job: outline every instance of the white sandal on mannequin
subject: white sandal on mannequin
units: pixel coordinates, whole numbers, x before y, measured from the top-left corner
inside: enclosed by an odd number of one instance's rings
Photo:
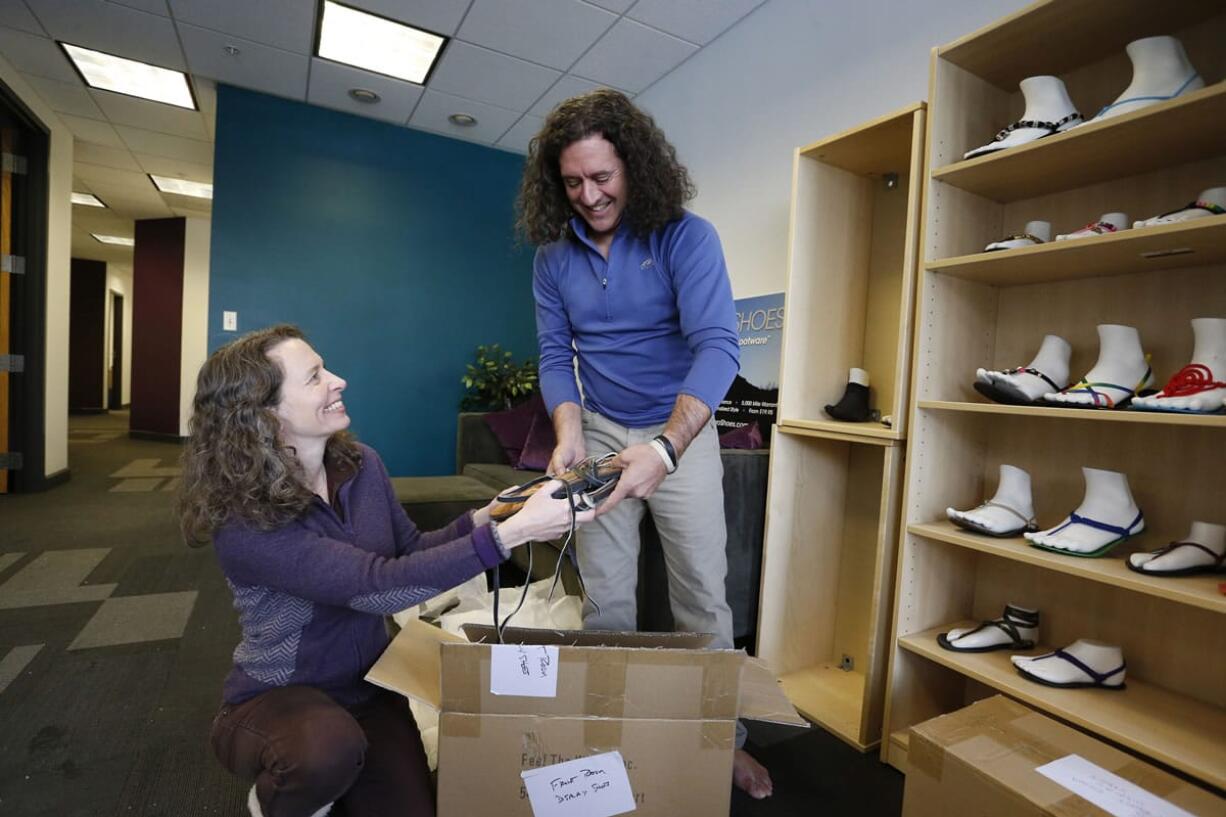
[[[956,628],[937,636],[938,645],[947,650],[957,652],[980,653],[1004,649],[1019,650],[1033,649],[1037,639],[1040,617],[1039,610],[1022,607],[1009,603],[1005,607],[1001,617],[983,623],[974,628]]]
[[[1117,545],[1145,529],[1144,518],[1132,495],[1126,475],[1118,472],[1082,467],[1086,488],[1083,500],[1079,507],[1057,526],[1044,531],[1023,534],[1024,538],[1037,548],[1072,556],[1085,557],[1101,557]]]
[[[1023,677],[1044,685],[1065,688],[1093,687],[1118,690],[1125,687],[1126,664],[1120,647],[1086,639],[1080,639],[1068,646],[1039,656],[1012,656],[1011,661]]]
[[[1057,407],[1107,409],[1126,407],[1135,396],[1151,387],[1153,376],[1147,357],[1142,349],[1138,331],[1133,327],[1105,324],[1097,326],[1100,343],[1099,357],[1094,367],[1077,384],[1044,396],[1044,403]]]
[[[960,511],[951,507],[946,509],[947,518],[958,527],[996,537],[1013,537],[1025,532],[1033,532],[1039,530],[1033,507],[1030,476],[1025,470],[1003,463],[999,469],[999,480],[997,490],[992,499],[969,511]]]
[[[1183,222],[1220,215],[1226,214],[1226,187],[1217,187],[1207,189],[1201,192],[1197,199],[1178,209],[1146,219],[1134,222],[1133,227],[1138,228]]]
[[[1021,233],[1011,235],[989,244],[985,248],[985,253],[1041,244],[1051,241],[1052,230],[1050,222],[1037,220],[1028,222]]]
[[[1113,233],[1130,228],[1131,221],[1126,213],[1118,212],[1104,214],[1096,221],[1091,222],[1080,228],[1068,234],[1060,234],[1055,236],[1055,241],[1060,241]]]
[[[1150,575],[1174,577],[1226,571],[1226,526],[1204,522],[1194,521],[1188,535],[1185,539],[1172,542],[1165,547],[1153,552],[1129,554],[1127,566],[1136,572]]]
[[[1133,67],[1132,82],[1116,100],[1099,111],[1089,122],[1096,122],[1122,115],[1165,101],[1204,87],[1204,81],[1192,65],[1180,41],[1170,36],[1153,36],[1133,41],[1125,48]]]
[[[1022,145],[1053,134],[1065,131],[1082,122],[1082,117],[1071,101],[1063,81],[1056,76],[1035,76],[1021,81],[1020,88],[1026,103],[1025,111],[1021,119],[998,132],[992,142],[966,152],[963,158],[968,159],[989,153]]]
[[[1176,373],[1156,395],[1135,398],[1132,403],[1132,409],[1165,412],[1207,414],[1222,413],[1226,392],[1226,318],[1196,318],[1191,321],[1195,341],[1191,362]]]
[[[974,387],[979,393],[998,403],[1009,405],[1033,405],[1047,394],[1064,389],[1068,386],[1071,348],[1067,341],[1057,335],[1046,335],[1036,356],[1027,366],[1000,371],[977,369]]]

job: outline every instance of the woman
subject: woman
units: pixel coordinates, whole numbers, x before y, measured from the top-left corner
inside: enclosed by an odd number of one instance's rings
[[[247,801],[256,817],[322,817],[338,802],[350,816],[433,815],[433,797],[419,734],[404,698],[366,683],[363,676],[389,643],[383,616],[412,606],[501,563],[518,544],[560,536],[571,524],[569,503],[538,490],[510,520],[492,524],[489,506],[466,513],[438,532],[420,533],[398,505],[386,469],[376,453],[345,432],[351,422],[341,397],[347,383],[329,371],[295,326],[281,325],[250,333],[214,352],[200,370],[184,467],[181,526],[191,544],[212,540],[238,610],[242,632],[211,737],[214,752],[230,771],[255,780]]]

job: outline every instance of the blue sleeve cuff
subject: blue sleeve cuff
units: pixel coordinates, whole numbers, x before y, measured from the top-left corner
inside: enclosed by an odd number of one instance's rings
[[[494,536],[489,525],[484,525],[472,530],[472,539],[475,552],[484,567],[488,569],[499,565],[506,559],[495,541]]]

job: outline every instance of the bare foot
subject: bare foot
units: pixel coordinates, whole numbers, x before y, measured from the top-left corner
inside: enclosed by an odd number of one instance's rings
[[[748,753],[743,749],[736,749],[734,755],[733,782],[739,788],[755,799],[764,799],[773,793],[773,785],[768,770]]]

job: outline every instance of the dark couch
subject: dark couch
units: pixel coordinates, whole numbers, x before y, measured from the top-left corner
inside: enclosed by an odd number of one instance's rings
[[[480,413],[459,413],[456,456],[458,474],[440,477],[393,477],[397,497],[415,523],[424,530],[442,527],[465,510],[482,506],[504,488],[539,476],[539,472],[516,470],[509,464],[503,449]],[[727,543],[728,573],[726,583],[727,599],[733,614],[733,631],[738,643],[751,646],[757,618],[768,467],[768,450],[723,449],[721,453],[728,539]],[[643,523],[638,592],[639,629],[665,631],[673,629],[663,553],[649,513]],[[553,561],[539,559],[532,572],[537,579],[552,572],[556,559],[556,550]],[[573,592],[576,583],[569,577],[567,587]]]

